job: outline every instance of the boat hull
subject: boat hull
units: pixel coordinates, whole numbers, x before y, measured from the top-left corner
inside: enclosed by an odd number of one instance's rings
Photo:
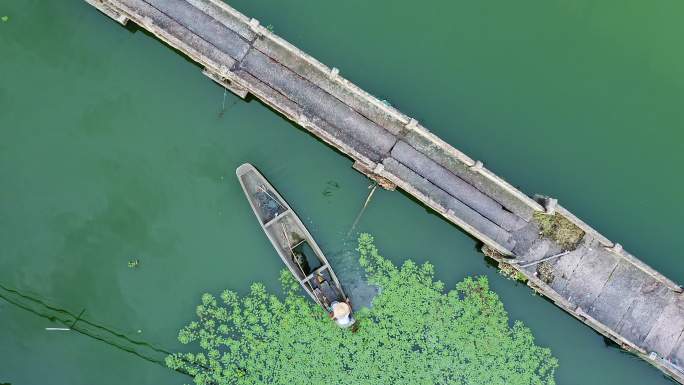
[[[237,168],[236,174],[249,203],[262,228],[283,262],[310,297],[327,311],[330,312],[334,303],[339,302],[349,303],[348,299],[341,286],[338,279],[320,248],[297,215],[277,191],[253,165],[246,163]],[[339,326],[349,326],[353,323]]]

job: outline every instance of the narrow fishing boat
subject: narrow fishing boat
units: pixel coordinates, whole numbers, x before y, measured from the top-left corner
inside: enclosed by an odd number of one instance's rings
[[[326,310],[340,327],[346,328],[354,324],[351,306],[335,274],[331,268],[325,256],[299,218],[281,196],[258,170],[252,164],[246,163],[237,168],[236,174],[253,211],[260,222],[261,226],[282,260],[293,275],[312,299]]]

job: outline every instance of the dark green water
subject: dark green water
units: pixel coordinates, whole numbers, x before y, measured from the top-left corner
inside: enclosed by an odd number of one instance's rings
[[[335,265],[347,262],[355,245],[345,237],[368,192],[368,180],[351,169],[351,162],[255,101],[246,103],[228,94],[225,113],[220,117],[224,91],[202,76],[198,68],[145,33],[120,27],[81,1],[3,0],[0,15],[10,19],[0,23],[0,284],[76,314],[85,309],[83,319],[166,349],[177,349],[176,330],[191,318],[200,293],[230,288],[245,291],[250,281],[265,281],[272,289],[281,264],[256,223],[232,172],[244,160],[257,165],[296,209]],[[672,279],[684,283],[684,267],[680,255],[684,151],[684,57],[681,1],[487,1],[399,2],[257,1],[237,0],[230,3],[331,66],[339,67],[345,76],[423,122],[427,127],[528,193],[542,192],[558,197],[565,206]],[[385,255],[434,262],[438,277],[450,285],[470,274],[487,274],[514,319],[522,319],[559,359],[558,384],[669,384],[657,370],[605,343],[601,337],[526,288],[500,277],[476,250],[474,240],[397,192],[378,191],[356,230],[372,232]],[[0,384],[182,384],[190,379],[102,341],[74,332],[50,332],[44,328],[64,326],[0,300]],[[137,269],[126,267],[132,257],[141,261]]]

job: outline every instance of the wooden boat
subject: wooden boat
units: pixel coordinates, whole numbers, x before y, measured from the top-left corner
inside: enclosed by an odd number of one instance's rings
[[[301,221],[287,203],[259,171],[252,164],[246,163],[237,168],[236,174],[253,211],[260,222],[261,226],[282,260],[293,275],[312,299],[332,315],[338,325],[342,327],[349,327],[355,322],[346,296],[336,276],[323,253]]]

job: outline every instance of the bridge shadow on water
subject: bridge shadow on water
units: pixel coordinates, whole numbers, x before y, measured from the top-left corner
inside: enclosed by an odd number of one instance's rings
[[[160,365],[167,368],[164,358],[172,353],[163,348],[147,342],[131,338],[122,333],[89,320],[82,318],[85,309],[78,315],[60,307],[51,305],[38,298],[20,292],[0,283],[0,298],[10,304],[34,314],[49,321],[60,325],[59,330],[72,331],[96,340],[118,349],[134,355],[149,362]],[[177,372],[188,375],[185,371],[176,370]]]

